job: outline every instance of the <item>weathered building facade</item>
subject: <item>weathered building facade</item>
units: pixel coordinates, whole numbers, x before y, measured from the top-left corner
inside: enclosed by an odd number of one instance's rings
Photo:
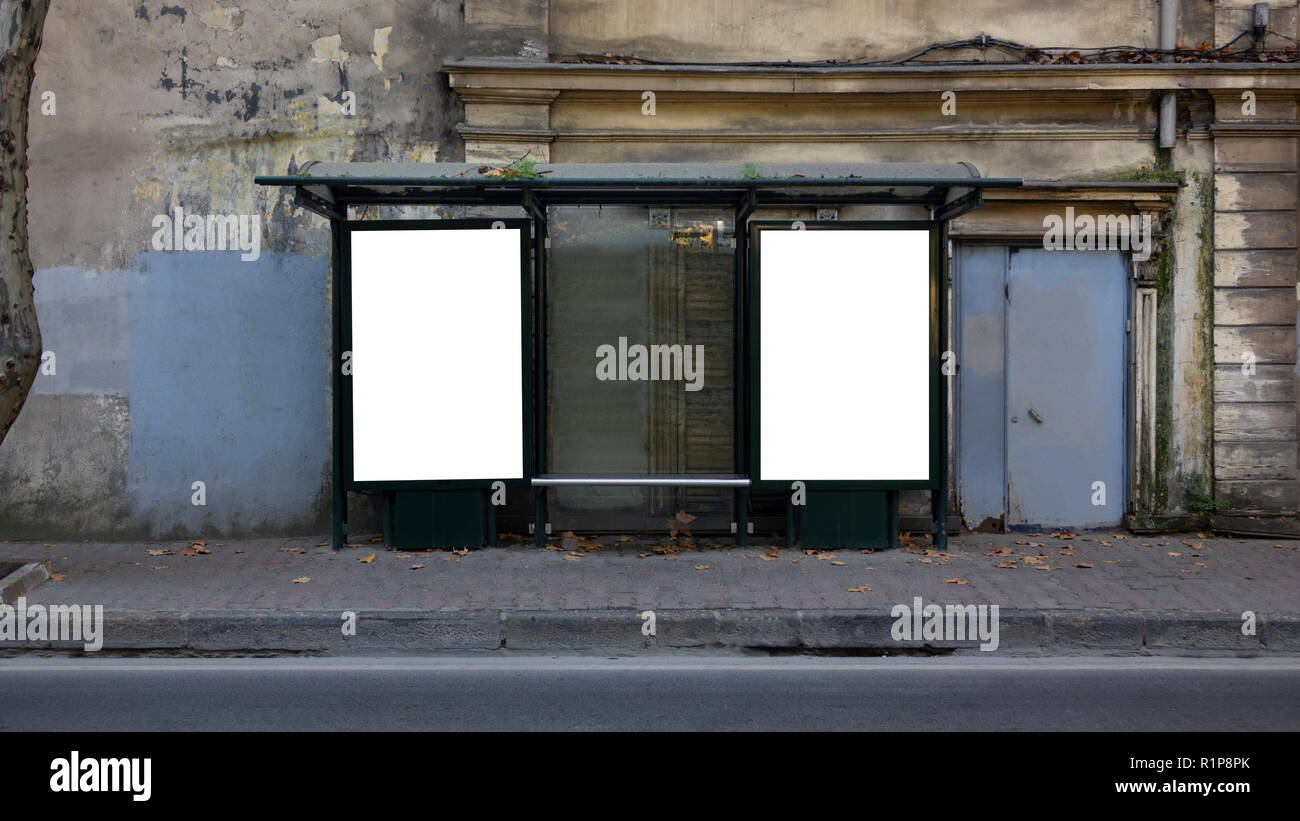
[[[312,160],[623,163],[702,161],[787,162],[971,162],[984,176],[1025,178],[1024,188],[985,191],[983,206],[951,226],[953,513],[969,526],[1117,526],[1128,514],[1149,520],[1204,509],[1290,515],[1297,510],[1296,168],[1300,79],[1296,1],[1270,3],[1264,27],[1252,2],[1197,0],[1120,4],[1091,0],[1049,9],[1027,2],[581,2],[577,0],[403,4],[392,2],[168,5],[118,2],[53,4],[31,100],[31,230],[39,313],[50,362],[0,453],[0,531],[7,535],[163,536],[321,531],[329,520],[328,232],[277,190],[256,189],[254,174],[291,172]],[[733,352],[727,348],[728,214],[626,207],[561,209],[552,216],[552,452],[616,470],[707,472],[729,461],[726,420]],[[717,349],[704,390],[648,385],[614,401],[584,374],[593,348],[633,329]],[[712,499],[573,490],[552,500],[558,528],[644,528],[681,504],[707,514]],[[764,211],[759,218],[856,219],[874,215],[829,203],[826,211]],[[253,217],[242,233],[211,215]],[[1273,51],[1274,60],[1246,59],[1248,49]],[[909,401],[881,385],[881,401]]]

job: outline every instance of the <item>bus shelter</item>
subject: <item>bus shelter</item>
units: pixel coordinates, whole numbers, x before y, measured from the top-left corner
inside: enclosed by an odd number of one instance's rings
[[[786,541],[816,548],[894,546],[898,531],[898,493],[911,488],[929,491],[934,544],[946,545],[950,358],[947,352],[948,221],[981,205],[983,188],[1020,186],[1020,179],[982,178],[971,164],[598,164],[312,163],[295,174],[256,177],[260,185],[291,187],[296,204],[329,220],[332,239],[332,490],[334,547],[348,539],[347,491],[383,494],[386,541],[400,549],[482,546],[496,543],[496,510],[510,494],[532,494],[535,541],[546,544],[548,489],[572,487],[713,488],[735,496],[733,528],[738,545],[747,542],[750,493],[779,491],[786,496]],[[553,220],[565,206],[624,206],[724,208],[735,230],[708,236],[733,248],[729,372],[732,469],[682,473],[553,469],[554,451],[547,448],[552,385],[547,363]],[[594,379],[677,379],[692,365],[689,347],[620,339],[593,351]],[[375,205],[410,214],[413,206],[443,206],[438,218],[374,219]],[[855,219],[837,218],[851,207]]]

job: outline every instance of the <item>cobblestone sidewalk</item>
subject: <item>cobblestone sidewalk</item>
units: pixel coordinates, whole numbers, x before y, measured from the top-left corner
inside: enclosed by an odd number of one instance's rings
[[[349,609],[384,610],[601,610],[626,608],[825,609],[881,609],[922,596],[925,600],[999,604],[1003,609],[1092,609],[1283,614],[1300,615],[1300,541],[1206,538],[1193,534],[1152,537],[1093,531],[1062,540],[1045,534],[972,534],[952,539],[947,553],[930,550],[925,544],[875,553],[845,550],[812,553],[758,544],[738,549],[729,541],[697,539],[689,546],[631,541],[573,539],[543,551],[528,542],[467,552],[395,552],[375,543],[335,552],[318,538],[206,543],[207,554],[177,555],[189,543],[0,543],[0,560],[46,562],[58,578],[36,589],[27,599],[34,603],[94,602],[109,610],[162,611],[241,609],[283,611]]]

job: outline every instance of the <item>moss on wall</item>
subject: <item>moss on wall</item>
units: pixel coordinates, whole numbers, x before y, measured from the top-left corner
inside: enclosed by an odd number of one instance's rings
[[[1213,175],[1200,172],[1192,172],[1192,183],[1198,192],[1202,208],[1200,225],[1197,232],[1197,253],[1196,286],[1200,304],[1195,320],[1196,328],[1195,366],[1190,375],[1190,389],[1199,400],[1197,407],[1201,418],[1198,427],[1203,433],[1202,452],[1206,454],[1204,465],[1206,475],[1214,477],[1213,435],[1214,423],[1214,255],[1213,247],[1214,201],[1214,186]],[[1213,498],[1213,482],[1211,477],[1209,488]]]
[[[1190,475],[1182,475],[1174,465],[1171,450],[1172,425],[1174,296],[1171,242],[1165,242],[1157,261],[1157,298],[1156,471],[1152,513],[1173,513],[1182,510],[1190,488],[1197,499],[1213,499],[1213,484],[1204,477],[1213,475],[1214,354],[1213,343],[1214,318],[1213,231],[1213,176],[1200,172],[1191,172],[1189,181],[1201,210],[1196,236],[1195,285],[1198,305],[1193,320],[1196,332],[1194,346],[1191,352],[1192,364],[1185,377],[1191,413],[1200,416],[1195,427],[1202,432],[1201,452],[1206,453],[1201,469]]]
[[[1171,243],[1165,242],[1157,260],[1156,387],[1156,465],[1153,486],[1152,513],[1163,513],[1169,509],[1169,481],[1171,462],[1170,445],[1172,418],[1172,370],[1173,305],[1172,258]]]
[[[1083,178],[1088,181],[1101,182],[1160,182],[1185,183],[1185,176],[1183,172],[1175,170],[1169,167],[1167,158],[1161,157],[1159,152],[1154,162],[1128,168],[1116,169],[1099,174],[1087,176]]]

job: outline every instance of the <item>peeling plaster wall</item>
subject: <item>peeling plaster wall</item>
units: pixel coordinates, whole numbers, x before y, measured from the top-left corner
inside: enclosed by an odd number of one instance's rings
[[[1213,218],[1213,186],[1214,142],[1202,139],[1181,141],[1173,155],[1174,167],[1185,175],[1186,183],[1178,193],[1171,235],[1172,246],[1171,285],[1173,304],[1169,309],[1172,325],[1171,342],[1167,352],[1170,362],[1168,449],[1163,504],[1165,510],[1183,511],[1187,488],[1203,483],[1212,473],[1214,385],[1213,355],[1210,347],[1213,305],[1205,277],[1213,275],[1206,267],[1212,253],[1212,239],[1203,233],[1208,220]]]
[[[905,56],[931,43],[961,40],[982,34],[1031,46],[1093,47],[1119,45],[1158,45],[1158,3],[1079,0],[1069,3],[1009,3],[1004,0],[914,0],[902,4],[896,0],[658,0],[553,0],[551,7],[552,52],[559,54],[612,53],[666,61],[749,61],[891,59]],[[1180,5],[1180,30],[1196,34],[1185,39],[1194,43],[1213,36],[1213,8],[1208,0],[1184,0]],[[997,59],[997,51],[991,49],[976,57]]]
[[[488,18],[466,23],[461,2],[400,3],[396,0],[161,3],[135,0],[70,0],[52,4],[36,69],[30,109],[30,229],[38,312],[47,350],[55,354],[54,372],[39,375],[30,400],[0,451],[0,537],[136,538],[319,532],[329,523],[329,232],[325,221],[292,206],[290,193],[254,186],[254,175],[291,172],[309,160],[458,161],[464,153],[453,127],[463,114],[438,67],[458,56],[518,56],[545,43],[545,33]],[[257,261],[241,261],[238,251],[155,251],[153,219],[178,207],[188,214],[248,214],[261,222],[261,253]],[[191,505],[193,481],[206,482],[206,506]],[[42,114],[45,90],[54,92],[54,114]]]

